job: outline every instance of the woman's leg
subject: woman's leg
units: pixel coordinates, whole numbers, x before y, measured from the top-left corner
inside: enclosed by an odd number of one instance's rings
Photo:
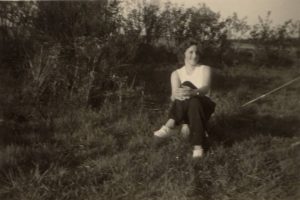
[[[170,118],[171,119],[168,119],[165,125],[166,127],[171,128],[175,128],[176,123],[174,119]]]
[[[175,100],[172,104],[169,114],[169,119],[167,123],[166,122],[166,126],[171,125],[173,125],[173,127],[180,124],[182,122],[187,120],[187,111],[189,103],[188,100],[179,101],[181,100]]]
[[[210,101],[207,97],[193,97],[189,99],[188,112],[188,120],[189,122],[191,135],[190,136],[191,142],[193,146],[198,146],[203,145],[204,136],[205,136],[206,125],[211,115],[214,111],[214,107],[215,107],[214,103]]]
[[[184,101],[176,100],[172,103],[172,105],[169,114],[169,119],[166,124],[166,126],[173,126],[178,125],[183,122],[186,123],[187,119],[187,111],[189,103],[188,100],[182,100]],[[196,89],[196,86],[194,85],[189,81],[186,81],[182,83],[180,87],[187,87],[192,89]]]
[[[186,110],[188,106],[188,101],[186,100],[183,101],[175,100],[172,104],[169,114],[169,118],[165,125],[164,125],[158,130],[154,132],[154,135],[161,138],[165,138],[170,136],[174,134],[176,130],[174,129],[172,129],[177,125],[183,120],[186,115]]]

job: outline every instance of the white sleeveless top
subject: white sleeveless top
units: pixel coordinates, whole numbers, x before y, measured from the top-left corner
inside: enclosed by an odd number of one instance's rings
[[[209,87],[209,92],[210,90],[211,74],[211,70],[209,66],[201,65],[199,65],[195,67],[194,71],[190,74],[188,74],[185,66],[182,67],[176,70],[177,73],[179,77],[180,81],[181,84],[186,81],[188,81],[194,84],[198,89],[204,87]],[[207,93],[208,97],[210,92]]]

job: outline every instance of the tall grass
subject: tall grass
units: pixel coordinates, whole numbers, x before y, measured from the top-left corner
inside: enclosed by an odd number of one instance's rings
[[[71,111],[54,120],[54,131],[49,133],[39,128],[14,130],[7,124],[1,124],[1,139],[5,139],[0,148],[0,199],[7,199],[113,199],[207,199],[220,200],[228,199],[259,200],[289,200],[299,199],[299,151],[299,111],[299,83],[294,84],[246,108],[239,108],[243,103],[283,83],[296,75],[298,68],[282,69],[258,69],[253,66],[240,66],[236,68],[230,68],[222,70],[218,81],[222,84],[217,84],[213,96],[218,105],[211,122],[208,152],[202,160],[194,161],[191,157],[191,147],[187,141],[178,135],[170,138],[162,145],[156,145],[151,133],[166,120],[165,106],[161,106],[162,110],[149,110],[138,103],[131,105],[117,105],[109,102],[99,110],[81,109]]]

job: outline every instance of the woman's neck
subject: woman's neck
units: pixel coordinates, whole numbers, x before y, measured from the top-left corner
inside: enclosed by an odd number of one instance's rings
[[[185,70],[187,74],[188,75],[192,75],[196,67],[196,65],[185,64]]]
[[[185,67],[188,69],[192,70],[198,65],[192,65],[185,63]]]

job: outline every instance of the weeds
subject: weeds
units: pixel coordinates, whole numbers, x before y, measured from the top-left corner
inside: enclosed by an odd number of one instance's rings
[[[131,107],[117,106],[108,103],[100,110],[79,109],[75,111],[69,112],[54,120],[54,132],[45,139],[38,129],[24,129],[25,133],[15,132],[8,129],[0,136],[7,139],[1,146],[0,174],[1,178],[0,199],[147,199],[211,199],[215,200],[234,199],[281,199],[297,199],[297,192],[299,188],[299,143],[299,106],[297,88],[297,83],[245,109],[240,109],[239,105],[266,89],[273,87],[294,74],[273,69],[255,76],[255,69],[244,66],[244,70],[240,69],[229,69],[223,74],[230,74],[224,81],[241,80],[243,87],[238,84],[226,91],[217,89],[213,96],[218,106],[211,122],[210,140],[210,146],[205,157],[199,161],[192,161],[191,156],[191,148],[188,142],[178,136],[172,137],[163,145],[159,147],[153,144],[152,132],[166,119],[165,111],[148,110],[140,104]],[[260,80],[268,76],[268,85],[262,84],[261,88],[251,87],[255,80]],[[244,77],[255,77],[255,79],[244,79]]]

